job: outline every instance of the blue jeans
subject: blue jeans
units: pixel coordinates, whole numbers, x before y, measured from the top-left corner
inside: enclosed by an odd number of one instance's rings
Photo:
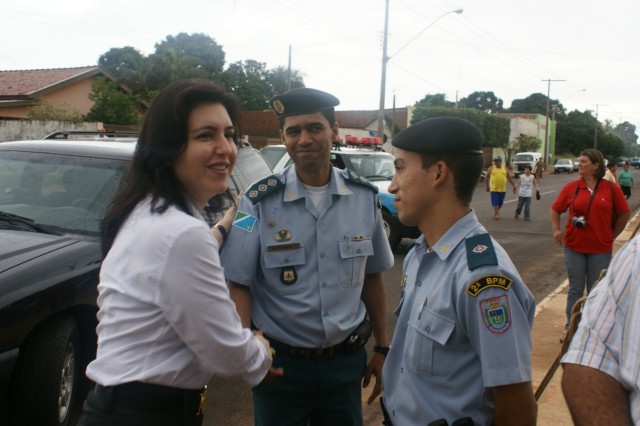
[[[524,217],[525,219],[529,219],[530,217],[530,213],[531,197],[527,197],[519,196],[518,198],[518,202],[516,212],[516,216],[519,216],[522,210],[523,206],[525,211]]]
[[[583,296],[586,284],[587,293],[591,291],[592,287],[599,277],[601,270],[607,268],[611,259],[611,252],[599,254],[587,254],[576,252],[565,246],[564,252],[565,260],[569,283],[569,287],[566,308],[567,321],[564,328],[568,328],[571,316],[571,310],[574,304]]]

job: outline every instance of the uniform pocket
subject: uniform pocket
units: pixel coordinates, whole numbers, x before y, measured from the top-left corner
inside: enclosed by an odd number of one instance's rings
[[[455,322],[439,315],[425,308],[420,315],[410,322],[407,333],[407,365],[418,374],[434,377],[446,377],[451,374],[454,365],[455,351],[452,345],[445,346],[455,328]]]
[[[309,283],[305,280],[301,279],[300,274],[302,268],[306,263],[306,259],[304,247],[300,247],[293,250],[271,252],[267,250],[263,251],[263,255],[265,267],[265,275],[268,275],[267,283],[274,283],[274,291],[283,294],[292,294],[299,293],[305,290],[309,287]],[[296,279],[293,284],[286,283],[282,281],[284,274],[289,279],[291,274],[295,274]]]
[[[340,272],[339,277],[341,286],[345,288],[350,288],[360,285],[363,279],[367,256],[373,255],[373,245],[371,239],[363,239],[361,240],[345,240],[339,241],[340,263]]]

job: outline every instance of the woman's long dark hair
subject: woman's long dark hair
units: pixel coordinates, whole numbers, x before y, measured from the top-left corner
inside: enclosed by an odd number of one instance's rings
[[[192,80],[183,80],[172,83],[159,93],[146,114],[134,154],[128,176],[123,188],[114,199],[102,223],[102,249],[103,257],[107,255],[122,225],[137,204],[150,194],[152,198],[151,211],[163,214],[169,206],[174,205],[183,212],[191,214],[188,200],[184,193],[182,184],[175,175],[172,166],[173,162],[184,152],[187,142],[189,116],[193,109],[204,103],[220,103],[225,107],[236,130],[235,135],[241,134],[239,126],[239,104],[234,96],[225,92],[223,88],[210,81]]]

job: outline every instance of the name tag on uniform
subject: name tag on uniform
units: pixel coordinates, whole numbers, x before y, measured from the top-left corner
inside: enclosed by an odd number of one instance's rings
[[[282,251],[295,250],[300,248],[300,243],[289,243],[291,244],[287,244],[277,245],[267,246],[267,251],[270,252],[277,252]]]

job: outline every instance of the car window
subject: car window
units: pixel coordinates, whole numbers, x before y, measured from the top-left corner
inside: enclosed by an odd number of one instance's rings
[[[273,168],[282,157],[286,151],[286,148],[283,146],[265,146],[260,152],[263,156],[269,167],[273,169]]]
[[[64,233],[79,233],[98,236],[101,221],[109,204],[120,187],[128,164],[122,160],[94,158],[19,151],[3,151],[0,161],[0,210],[32,219],[39,224],[51,226]]]

